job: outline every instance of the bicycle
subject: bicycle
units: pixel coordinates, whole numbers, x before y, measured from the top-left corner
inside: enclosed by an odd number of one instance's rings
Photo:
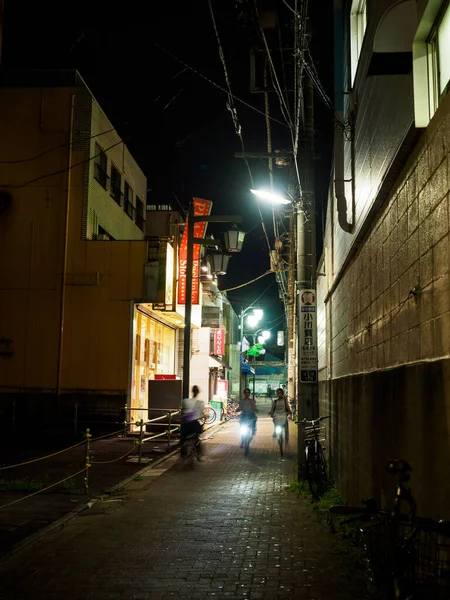
[[[197,442],[197,436],[194,434],[190,434],[185,440],[181,447],[180,454],[182,461],[183,466],[186,467],[193,468],[196,460],[201,460],[201,456],[199,450]]]
[[[410,478],[411,467],[405,460],[390,460],[387,465],[387,472],[397,476],[396,493],[392,510],[380,509],[373,498],[365,500],[362,507],[346,506],[335,506],[330,508],[331,515],[354,515],[342,521],[343,524],[358,521],[362,523],[360,529],[374,584],[385,594],[389,600],[442,599],[450,597],[450,522],[416,517],[417,505],[410,488],[405,487]],[[404,502],[409,506],[409,514],[403,514],[401,509]]]
[[[208,405],[203,409],[202,413],[202,417],[199,420],[200,424],[203,425],[210,425],[214,423],[217,417],[217,414],[214,408]]]
[[[330,416],[322,416],[310,421],[305,420],[298,422],[304,426],[305,440],[306,470],[306,476],[311,494],[316,501],[326,492],[328,486],[328,478],[326,461],[324,455],[324,449],[321,444],[324,439],[318,439],[322,432],[320,425],[321,422]]]
[[[237,418],[239,414],[239,403],[235,401],[228,401],[228,402],[225,415],[225,420],[231,420]]]
[[[275,422],[275,432],[277,440],[279,446],[280,456],[283,457],[284,453],[283,447],[284,441],[284,433],[285,427],[288,427],[288,423],[281,425]]]

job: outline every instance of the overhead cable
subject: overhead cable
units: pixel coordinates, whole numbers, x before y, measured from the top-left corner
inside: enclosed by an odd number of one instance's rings
[[[220,60],[221,60],[224,72],[225,80],[228,90],[228,102],[227,107],[231,114],[236,133],[239,138],[241,144],[242,152],[247,168],[252,188],[254,187],[254,181],[250,166],[246,155],[244,142],[242,133],[242,129],[239,123],[238,118],[237,110],[234,103],[234,96],[232,91],[224,54],[214,15],[214,13],[211,0],[208,0],[209,8],[218,47]],[[271,249],[270,243],[263,217],[259,204],[257,204],[262,226],[269,252]]]
[[[24,159],[5,161],[0,161],[0,164],[18,164],[35,161],[58,149],[87,141],[107,134],[111,132],[115,131],[115,128],[108,129],[108,130],[82,138],[80,138],[70,142],[66,142],[51,147],[35,156]]]
[[[172,58],[203,79],[216,88],[227,94],[230,93],[224,88],[203,74],[167,49],[157,42],[151,38],[148,38],[150,42],[154,44],[157,48],[164,52]],[[233,98],[240,103],[263,116],[265,116],[263,112],[258,109],[244,100],[233,94]],[[271,120],[285,127],[286,127],[286,124],[272,116]]]
[[[86,159],[73,164],[63,169],[50,173],[45,174],[37,177],[33,179],[19,184],[5,185],[0,185],[0,187],[8,189],[15,189],[25,187],[32,184],[44,179],[55,176],[65,173],[74,168],[83,164],[88,163],[100,156],[100,152]],[[125,143],[121,140],[116,143],[103,150],[106,152],[119,145]]]

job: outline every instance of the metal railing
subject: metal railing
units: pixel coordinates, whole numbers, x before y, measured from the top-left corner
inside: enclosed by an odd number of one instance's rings
[[[42,456],[14,464],[0,466],[0,472],[28,465],[54,457],[84,445],[84,465],[82,469],[58,481],[22,497],[9,502],[0,506],[0,510],[54,488],[84,473],[83,481],[85,493],[88,494],[89,486],[89,471],[93,465],[110,464],[124,459],[137,449],[138,457],[137,463],[141,466],[142,458],[142,448],[145,443],[167,435],[167,450],[170,450],[173,434],[180,430],[180,423],[174,426],[173,417],[182,413],[180,409],[155,409],[131,408],[125,407],[129,414],[135,411],[152,411],[165,413],[155,418],[145,420],[141,419],[134,421],[130,419],[125,420],[119,430],[96,437],[92,436],[90,428],[87,428],[81,441],[55,452]],[[122,434],[127,435],[127,428],[134,426],[138,429],[138,436],[125,454],[111,460],[101,461],[94,461],[91,457],[92,443]],[[144,438],[144,427],[151,425],[166,427],[164,431]]]

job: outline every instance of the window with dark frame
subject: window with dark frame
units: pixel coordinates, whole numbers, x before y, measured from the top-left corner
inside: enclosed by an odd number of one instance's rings
[[[135,208],[133,204],[133,190],[125,180],[124,189],[124,210],[127,215],[134,221],[135,215]]]
[[[114,165],[111,165],[111,180],[110,193],[111,197],[115,200],[117,204],[122,205],[121,179],[121,175]]]
[[[108,178],[107,171],[107,155],[96,142],[95,147],[94,177],[103,188],[107,190],[107,182]]]
[[[143,232],[144,230],[145,225],[144,214],[144,205],[142,200],[136,196],[136,224]]]

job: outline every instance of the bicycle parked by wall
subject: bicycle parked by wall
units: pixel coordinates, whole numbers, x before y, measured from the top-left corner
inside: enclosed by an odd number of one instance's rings
[[[304,435],[306,466],[305,478],[308,482],[311,493],[314,499],[317,500],[325,493],[328,487],[328,480],[327,467],[324,452],[325,448],[321,444],[325,441],[323,435],[323,429],[320,424],[330,416],[321,416],[314,420],[309,421],[305,419],[298,423],[304,427]]]
[[[362,507],[346,506],[335,506],[330,508],[331,515],[354,515],[346,519],[341,523],[360,522],[360,528],[374,584],[382,591],[389,600],[442,600],[450,598],[450,521],[439,521],[417,517],[416,512],[417,505],[410,488],[405,487],[410,478],[411,467],[405,460],[390,460],[387,465],[387,472],[397,477],[396,491],[392,510],[380,509],[373,498],[364,501]],[[408,514],[402,513],[402,506],[405,502],[408,506]]]
[[[238,401],[233,399],[233,400],[229,399],[231,400],[228,400],[227,406],[225,414],[225,420],[231,420],[237,418],[239,415],[239,403]]]

